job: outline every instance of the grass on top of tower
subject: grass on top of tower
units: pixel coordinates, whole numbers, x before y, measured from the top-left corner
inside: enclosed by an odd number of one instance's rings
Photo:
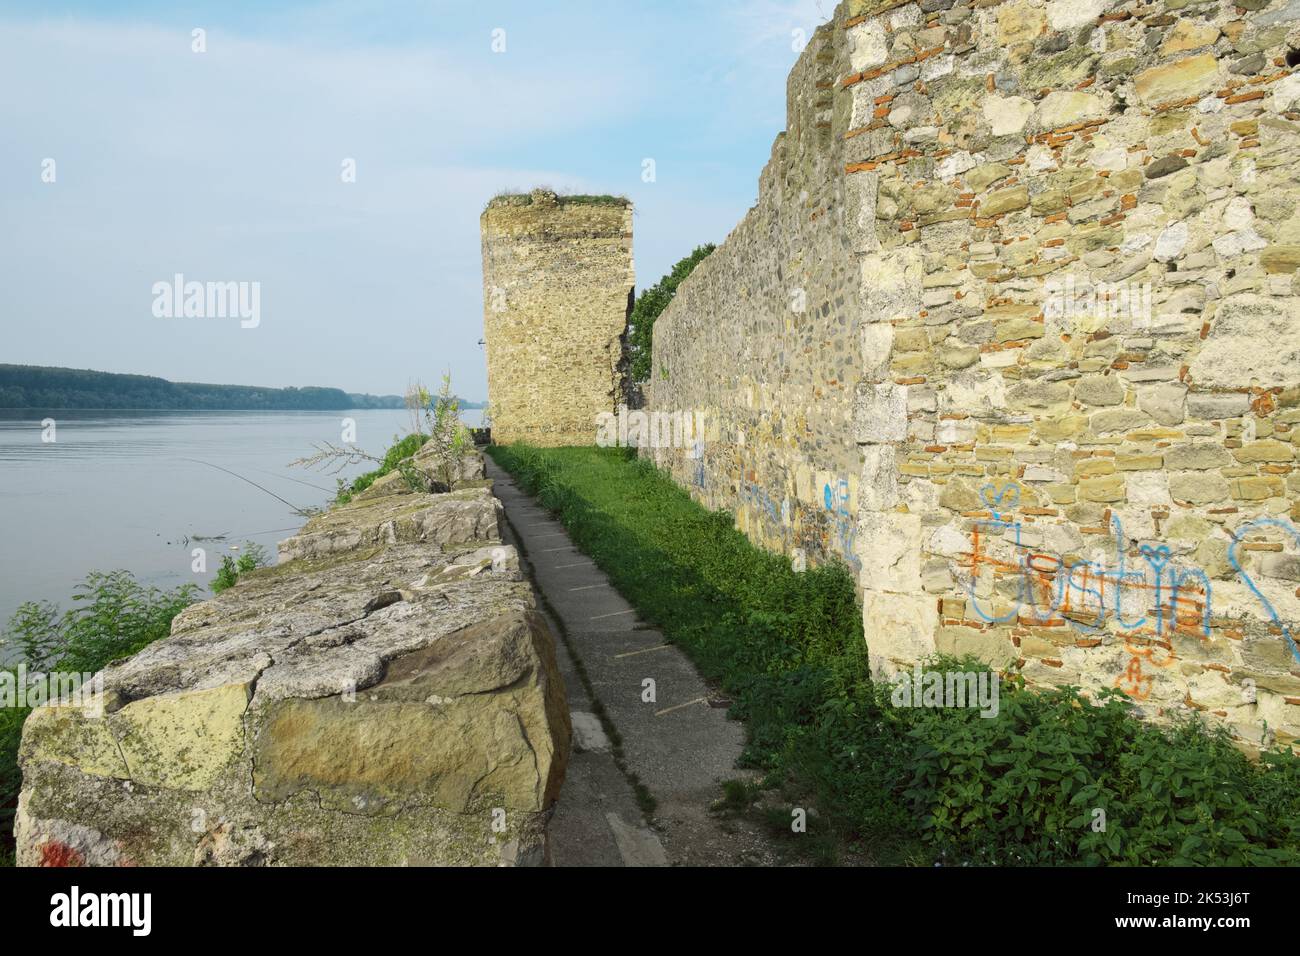
[[[625,196],[609,194],[566,194],[556,192],[555,197],[558,205],[592,205],[625,206],[631,205],[631,199]],[[532,205],[534,201],[533,194],[526,192],[502,191],[496,195],[486,204],[487,208],[503,205],[524,206]]]

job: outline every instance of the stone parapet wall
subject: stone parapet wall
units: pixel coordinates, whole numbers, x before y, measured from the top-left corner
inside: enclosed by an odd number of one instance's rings
[[[20,754],[24,780],[15,830],[19,865],[520,865],[546,862],[546,826],[567,766],[571,733],[564,687],[556,666],[554,640],[519,569],[514,549],[500,543],[501,506],[485,486],[441,495],[402,493],[354,503],[312,520],[301,533],[281,544],[281,564],[242,575],[237,585],[179,614],[169,637],[102,671],[102,697],[36,708],[25,722]]]
[[[484,294],[484,321],[493,439],[500,443],[523,441],[540,446],[595,444],[597,415],[615,411],[623,391],[624,340],[634,286],[631,204],[621,200],[580,201],[538,189],[529,195],[500,197],[490,203],[481,218]]]
[[[1222,719],[1245,745],[1294,740],[1300,729],[1300,655],[1292,633],[1300,619],[1300,476],[1294,471],[1300,418],[1300,339],[1295,272],[1300,263],[1300,74],[1300,4],[1254,0],[1249,4],[1083,0],[899,3],[850,1],[817,34],[790,76],[790,131],[779,139],[754,211],[684,285],[655,328],[654,408],[709,406],[714,415],[701,458],[675,448],[652,453],[706,503],[733,509],[754,540],[818,560],[841,555],[858,573],[872,662],[883,675],[934,652],[975,655],[1037,683],[1120,688],[1154,716],[1195,710]],[[852,289],[812,281],[811,320],[788,308],[804,268],[853,275]],[[819,514],[846,512],[853,527],[837,549]]]

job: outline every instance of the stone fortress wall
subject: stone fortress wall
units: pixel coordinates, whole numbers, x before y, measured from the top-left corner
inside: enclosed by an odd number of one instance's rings
[[[859,560],[854,547],[860,454],[852,435],[856,388],[865,371],[861,368],[859,262],[843,220],[848,201],[841,137],[834,130],[845,126],[847,101],[835,91],[838,69],[834,29],[819,29],[789,78],[788,130],[778,136],[761,177],[758,202],[723,244],[696,268],[655,325],[652,375],[646,391],[653,410],[701,411],[705,433],[699,447],[659,456],[708,506],[735,511],[738,526],[755,540],[775,549],[802,547],[821,560],[833,555],[855,565]]]
[[[1082,0],[847,0],[814,36],[789,77],[789,120],[761,177],[759,201],[723,245],[686,282],[656,326],[651,408],[705,413],[703,445],[647,451],[705,504],[735,510],[738,526],[766,547],[849,564],[858,578],[872,665],[884,675],[935,652],[971,653],[1038,683],[1121,688],[1154,717],[1192,709],[1220,718],[1246,747],[1300,734],[1300,504],[1296,453],[1300,430],[1300,324],[1295,273],[1300,260],[1300,3]]]
[[[484,318],[490,407],[494,440],[501,443],[522,441],[544,446],[594,444],[597,414],[615,411],[622,391],[623,342],[635,282],[632,257],[632,207],[627,201],[598,197],[562,197],[540,188],[527,195],[497,197],[481,216],[484,293]]]

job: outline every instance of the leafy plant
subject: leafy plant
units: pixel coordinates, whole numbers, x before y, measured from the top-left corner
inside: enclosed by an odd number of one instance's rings
[[[411,426],[410,431],[414,436],[422,433],[423,415],[428,408],[431,398],[430,394],[422,383],[416,381],[408,384],[407,388],[404,394],[404,403],[410,417]]]
[[[130,655],[169,633],[172,618],[197,598],[199,588],[190,584],[168,591],[142,585],[127,571],[91,572],[73,591],[74,606],[63,613],[52,602],[25,603],[12,616],[5,630],[3,647],[16,646],[29,670],[60,671],[95,672],[111,661]]]
[[[213,594],[217,594],[235,585],[241,575],[267,564],[268,560],[265,550],[258,544],[245,541],[237,559],[229,555],[223,555],[222,562],[216,577],[209,585]]]
[[[429,443],[432,448],[432,458],[438,482],[448,490],[453,490],[461,477],[464,461],[472,447],[469,432],[461,421],[459,401],[452,393],[450,373],[442,376],[442,386],[426,415],[429,426]]]
[[[396,470],[401,476],[409,489],[416,492],[427,492],[429,488],[429,481],[414,463],[412,459],[407,458],[398,463]]]

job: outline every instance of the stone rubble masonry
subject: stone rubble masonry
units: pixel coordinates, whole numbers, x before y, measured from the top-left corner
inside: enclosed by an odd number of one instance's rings
[[[554,640],[519,569],[514,549],[500,542],[501,505],[486,486],[440,495],[394,494],[332,510],[281,544],[279,565],[244,575],[236,586],[179,614],[168,637],[105,669],[103,714],[64,702],[35,709],[26,722],[19,754],[24,779],[15,826],[19,865],[526,865],[546,862],[546,826],[567,766],[571,733],[563,683],[556,666]]]
[[[734,511],[738,528],[769,549],[847,564],[858,580],[872,666],[883,677],[933,653],[972,654],[1038,684],[1120,689],[1153,719],[1195,711],[1223,722],[1246,750],[1300,735],[1300,662],[1292,636],[1300,629],[1300,478],[1295,459],[1300,437],[1300,74],[1291,64],[1300,45],[1300,3],[1278,0],[1234,4],[1163,0],[847,0],[811,39],[788,78],[787,129],[776,138],[755,205],[720,248],[696,269],[656,324],[650,407],[702,410],[708,423],[701,456],[674,449],[644,450],[707,506]]]
[[[632,206],[624,200],[576,201],[542,189],[527,195],[500,197],[490,202],[481,219],[484,290],[484,320],[493,439],[500,443],[523,441],[540,446],[595,445],[597,415],[615,411],[624,392],[624,343],[635,283],[632,255]]]

